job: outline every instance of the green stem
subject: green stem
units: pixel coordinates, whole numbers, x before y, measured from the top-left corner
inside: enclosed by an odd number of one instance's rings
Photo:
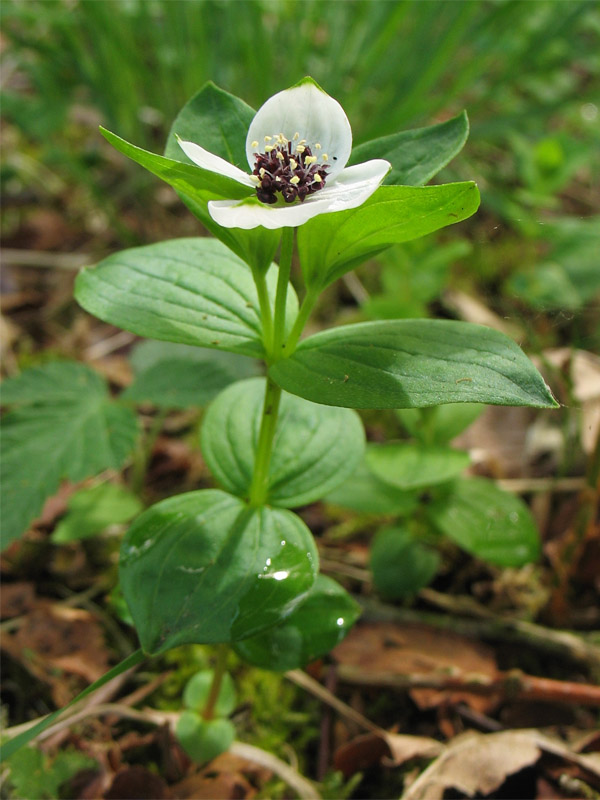
[[[140,495],[143,489],[148,466],[154,446],[168,413],[168,409],[162,409],[155,416],[148,430],[143,437],[135,456],[132,471],[131,486],[132,490],[135,494]]]
[[[261,424],[255,458],[254,469],[249,495],[249,504],[254,507],[262,506],[266,500],[268,492],[268,474],[281,397],[281,389],[267,376],[266,387]]]
[[[275,302],[274,323],[273,351],[272,355],[277,359],[280,357],[285,331],[287,293],[291,270],[295,238],[295,228],[285,227],[282,234],[280,258]]]
[[[260,310],[264,345],[267,353],[272,350],[274,333],[272,312],[267,287],[265,273],[254,271],[253,274],[258,296]]]
[[[285,356],[291,355],[294,351],[308,319],[319,296],[319,289],[313,288],[308,290],[301,305],[299,312],[291,331],[286,341],[283,350]]]
[[[226,671],[226,665],[229,647],[225,644],[218,645],[217,656],[217,661],[214,669],[212,682],[204,709],[202,711],[202,717],[206,720],[211,720],[214,716],[214,710],[219,696],[224,674]]]

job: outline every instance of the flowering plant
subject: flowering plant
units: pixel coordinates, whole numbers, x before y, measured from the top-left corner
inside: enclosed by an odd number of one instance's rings
[[[225,351],[263,360],[265,376],[233,382],[214,399],[202,421],[201,450],[219,488],[200,489],[160,501],[137,517],[122,541],[119,578],[142,648],[97,683],[102,683],[145,657],[185,643],[213,643],[220,647],[212,683],[200,680],[203,709],[187,711],[181,737],[196,758],[226,748],[234,733],[227,720],[218,719],[228,646],[251,663],[278,670],[293,669],[329,652],[358,617],[359,607],[341,585],[319,573],[318,546],[303,520],[292,509],[319,500],[359,471],[365,454],[365,433],[356,409],[425,409],[451,403],[483,403],[551,407],[556,403],[534,366],[508,337],[485,327],[448,320],[399,320],[343,325],[300,339],[307,321],[324,288],[368,258],[397,243],[412,240],[469,217],[478,208],[479,196],[474,182],[424,186],[462,147],[468,130],[465,114],[419,131],[393,134],[352,149],[351,128],[342,107],[309,78],[271,98],[256,112],[239,99],[209,83],[188,103],[174,121],[163,156],[143,150],[104,130],[103,134],[116,148],[173,186],[190,210],[219,241],[204,237],[173,240],[116,253],[78,275],[76,300],[96,317],[143,337]],[[52,722],[52,716],[6,746],[7,754]],[[290,278],[295,255],[303,285],[301,304]]]

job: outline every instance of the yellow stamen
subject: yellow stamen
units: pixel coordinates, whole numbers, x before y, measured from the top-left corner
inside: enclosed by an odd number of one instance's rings
[[[296,132],[293,137],[294,142],[295,141],[299,139],[299,134],[300,133]]]
[[[293,172],[296,169],[298,165],[296,161],[292,158],[290,158],[290,166]]]
[[[260,182],[260,178],[256,175],[251,175],[250,177],[253,182],[257,184],[261,183]]]
[[[274,146],[270,145],[266,145],[265,148],[265,152],[268,153],[275,149]]]
[[[284,161],[284,157],[283,153],[278,151],[276,154],[276,156],[280,161]]]
[[[315,143],[315,149],[320,150],[321,148],[321,144],[319,143]]]
[[[308,165],[315,163],[318,160],[316,156],[307,156],[305,159],[305,164]]]
[[[313,180],[315,182],[321,183],[322,182],[322,178],[318,173],[314,175]]]
[[[266,174],[266,170],[264,168],[260,168],[259,171],[260,177],[263,178],[264,178],[265,174]]]
[[[300,144],[296,146],[296,152],[300,154],[304,152],[306,148],[302,145],[301,146]]]
[[[251,145],[252,148],[257,148],[259,143],[256,140],[252,142]]]
[[[290,183],[296,185],[300,182],[300,178],[297,176],[295,176],[290,179]]]
[[[270,142],[272,139],[272,137],[267,135],[267,136],[264,137],[264,141],[266,142]]]
[[[323,153],[321,157],[324,162],[328,161],[328,154],[324,153]]]

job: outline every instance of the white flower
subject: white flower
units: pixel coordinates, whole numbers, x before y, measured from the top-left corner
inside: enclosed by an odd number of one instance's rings
[[[180,146],[188,157],[200,167],[224,175],[256,190],[256,196],[249,200],[217,200],[208,202],[208,209],[212,218],[222,227],[250,229],[260,226],[271,229],[300,226],[314,216],[358,207],[374,193],[391,167],[386,160],[376,159],[346,168],[352,145],[352,132],[346,114],[338,102],[329,96],[309,77],[298,84],[275,95],[265,102],[251,122],[246,141],[246,154],[252,175],[194,143],[178,139]]]

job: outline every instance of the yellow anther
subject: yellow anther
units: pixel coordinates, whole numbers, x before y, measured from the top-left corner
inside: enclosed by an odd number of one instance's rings
[[[260,178],[256,175],[251,175],[250,177],[253,182],[257,184],[261,183],[260,182]]]
[[[280,161],[284,161],[284,156],[282,152],[278,151],[276,154],[276,156]]]
[[[276,176],[275,179],[277,181],[281,181],[281,178],[278,176]]]
[[[287,138],[285,137],[283,133],[279,133],[277,137],[278,142],[283,145],[287,144],[288,142]]]
[[[299,144],[298,144],[295,149],[296,149],[296,152],[300,154],[304,152],[306,148],[303,145]]]
[[[272,137],[267,135],[267,136],[264,137],[264,141],[266,142],[270,142],[272,139]]]
[[[318,173],[314,175],[313,180],[315,182],[321,183],[322,182],[322,178]]]
[[[296,132],[293,137],[293,140],[296,141],[299,139],[299,134],[300,133]]]
[[[297,176],[295,176],[290,179],[290,183],[296,185],[300,182],[300,178]]]
[[[316,156],[307,156],[305,159],[305,164],[308,165],[315,163],[318,160]]]
[[[315,143],[315,149],[320,150],[321,148],[321,144],[319,143]]]
[[[251,147],[253,148],[257,148],[259,143],[256,140],[251,142]]]
[[[296,161],[292,158],[290,158],[290,166],[293,172],[296,169],[298,165]]]
[[[270,145],[266,145],[265,148],[265,152],[268,153],[275,149],[274,146]]]
[[[299,144],[306,144],[307,139],[301,139],[299,142]]]
[[[324,162],[328,161],[328,154],[324,153],[323,153],[321,157]]]
[[[266,174],[266,170],[264,168],[260,168],[259,171],[260,177],[263,178],[264,178],[265,174]]]

